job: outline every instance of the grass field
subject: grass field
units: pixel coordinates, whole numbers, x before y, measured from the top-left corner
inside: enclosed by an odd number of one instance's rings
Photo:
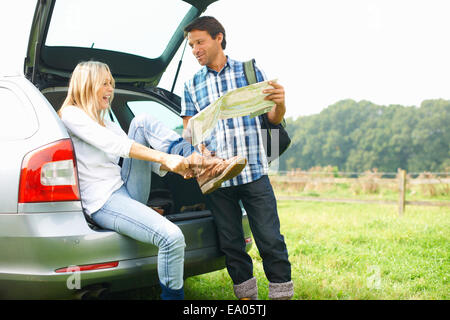
[[[424,207],[408,206],[406,213],[402,218],[398,217],[396,206],[386,205],[278,201],[282,233],[285,237],[292,266],[292,276],[295,288],[294,299],[419,299],[449,299],[450,287],[450,209],[446,207]],[[185,299],[235,299],[231,281],[225,269],[215,272],[190,278],[185,281]],[[254,274],[258,281],[260,299],[268,299],[268,284],[257,249],[254,245],[250,253],[254,262]],[[123,294],[117,298],[147,299],[158,299],[158,288],[153,288]]]

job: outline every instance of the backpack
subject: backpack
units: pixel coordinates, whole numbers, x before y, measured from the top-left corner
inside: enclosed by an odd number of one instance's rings
[[[259,116],[262,131],[261,130],[265,150],[269,164],[283,154],[291,144],[291,140],[285,128],[286,126],[286,122],[284,118],[280,124],[275,125],[271,123],[268,118],[267,113],[265,113]],[[257,83],[255,68],[255,60],[253,59],[248,61],[244,62],[244,73],[247,80],[248,85],[255,83]],[[272,150],[272,146],[278,146],[278,153],[276,150]]]

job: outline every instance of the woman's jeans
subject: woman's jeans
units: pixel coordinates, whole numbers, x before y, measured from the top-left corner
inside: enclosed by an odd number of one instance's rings
[[[125,158],[123,164],[121,173],[124,183],[121,188],[114,192],[101,209],[91,215],[93,221],[99,226],[106,229],[112,230],[142,242],[154,244],[159,248],[157,265],[159,280],[166,287],[174,290],[181,289],[183,285],[184,251],[185,245],[184,237],[179,227],[174,224],[146,205],[150,193],[151,179],[151,169],[155,164],[147,161]],[[148,147],[168,153],[177,154],[187,156],[193,151],[193,147],[173,131],[164,126],[161,122],[147,115],[142,115],[135,118],[131,123],[128,135],[130,139]]]

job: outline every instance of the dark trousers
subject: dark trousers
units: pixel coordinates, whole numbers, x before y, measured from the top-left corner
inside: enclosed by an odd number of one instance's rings
[[[239,203],[240,199],[247,213],[252,234],[262,259],[264,271],[269,281],[275,283],[282,283],[291,281],[291,267],[288,257],[288,253],[283,235],[280,234],[280,224],[277,210],[276,199],[268,176],[264,176],[259,179],[247,184],[219,189],[207,196],[208,205],[212,212],[216,224],[219,237],[220,247],[226,257],[226,267],[234,284],[239,284],[253,277],[253,266],[251,258],[245,251],[245,242],[242,224],[242,213]]]

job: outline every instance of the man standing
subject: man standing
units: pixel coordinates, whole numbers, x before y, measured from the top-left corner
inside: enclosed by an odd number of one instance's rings
[[[208,154],[210,150],[218,156],[224,158],[237,155],[245,156],[249,163],[237,177],[223,183],[221,188],[206,196],[218,229],[220,246],[226,257],[226,267],[233,282],[234,293],[238,299],[257,299],[257,283],[253,275],[253,266],[251,258],[245,251],[246,246],[242,226],[242,213],[239,202],[241,201],[248,215],[250,227],[262,260],[265,273],[269,281],[269,299],[290,299],[293,295],[293,284],[291,278],[291,267],[284,238],[280,233],[280,225],[274,193],[267,175],[268,165],[263,143],[259,118],[245,116],[218,121],[211,138],[204,142],[208,149],[202,148],[204,154]],[[202,68],[193,78],[185,83],[181,114],[185,129],[190,118],[229,91],[248,85],[243,69],[243,63],[231,59],[225,55],[226,40],[224,27],[214,17],[202,16],[190,23],[184,30],[195,57]],[[281,122],[286,111],[284,87],[276,83],[270,83],[273,88],[262,92],[269,95],[265,98],[272,101],[276,104],[268,114],[269,122],[276,124]],[[261,70],[255,67],[258,82],[267,80]]]

